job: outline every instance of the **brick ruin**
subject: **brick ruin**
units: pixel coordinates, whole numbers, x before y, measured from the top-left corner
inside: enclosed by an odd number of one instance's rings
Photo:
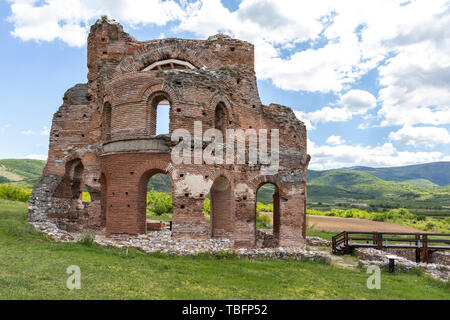
[[[54,115],[51,129],[48,159],[41,181],[32,193],[29,209],[29,221],[51,221],[62,229],[70,231],[103,230],[108,234],[141,234],[146,232],[146,194],[148,181],[154,174],[165,173],[171,178],[173,206],[172,239],[230,238],[236,247],[250,247],[255,245],[256,231],[256,202],[258,188],[267,183],[274,184],[274,246],[304,246],[306,227],[306,174],[309,158],[306,148],[306,127],[296,117],[290,108],[276,104],[262,105],[258,93],[254,65],[254,45],[219,34],[205,40],[163,39],[140,42],[124,32],[122,26],[113,20],[101,19],[92,26],[88,39],[88,83],[76,85],[65,93],[62,105]],[[182,127],[194,135],[194,121],[201,121],[204,131],[210,128],[227,129],[279,129],[279,171],[271,175],[261,174],[261,166],[247,161],[243,164],[175,164],[171,158],[171,151],[174,147],[169,135],[156,135],[157,108],[162,100],[170,104],[169,134]],[[208,223],[203,213],[204,200],[209,193],[211,198],[211,224]],[[92,202],[82,202],[82,188],[90,193]]]

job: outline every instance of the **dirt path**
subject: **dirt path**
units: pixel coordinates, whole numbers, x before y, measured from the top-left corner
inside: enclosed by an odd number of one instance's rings
[[[314,225],[314,229],[320,230],[331,231],[356,231],[379,232],[412,232],[425,233],[425,231],[420,230],[408,227],[390,223],[384,222],[380,222],[369,220],[363,219],[343,218],[339,217],[321,216],[316,216],[308,215],[309,228]]]
[[[425,231],[391,223],[374,221],[370,220],[362,219],[346,218],[326,216],[319,216],[309,215],[308,218],[309,227],[310,229],[313,225],[315,230],[334,231],[340,232],[343,231],[351,231],[374,232],[404,232],[425,233]],[[272,219],[272,213],[260,213],[267,215]]]

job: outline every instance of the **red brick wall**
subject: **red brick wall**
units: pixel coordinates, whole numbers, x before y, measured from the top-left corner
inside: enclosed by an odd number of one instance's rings
[[[71,226],[77,225],[81,228],[98,228],[106,225],[106,233],[145,233],[145,190],[149,177],[156,172],[167,172],[173,183],[173,238],[207,238],[212,235],[229,237],[239,246],[251,246],[255,244],[256,190],[264,183],[274,183],[277,188],[274,234],[280,245],[304,245],[306,225],[305,197],[306,171],[309,159],[306,153],[306,128],[289,108],[273,104],[266,106],[260,102],[254,68],[254,48],[252,44],[219,34],[204,40],[163,39],[140,42],[124,32],[120,24],[105,20],[100,20],[91,27],[88,42],[88,84],[75,86],[66,93],[63,104],[54,117],[50,137],[49,161],[43,174],[54,178],[48,180],[60,185],[51,192],[53,200],[70,198],[68,188],[74,181],[67,172],[66,164],[78,158],[83,165],[82,181],[96,198],[84,213],[73,214],[76,202],[66,212],[72,212]],[[194,121],[201,121],[204,133],[208,128],[271,130],[278,129],[280,133],[280,171],[274,176],[261,176],[260,167],[246,164],[200,165],[172,165],[168,150],[123,150],[115,153],[104,153],[104,144],[139,139],[148,139],[156,133],[156,106],[163,99],[170,101],[170,133],[177,129],[185,129],[194,134]],[[197,69],[162,72],[142,70],[151,64],[166,59],[184,60],[194,65]],[[213,230],[208,226],[202,211],[205,196],[210,192],[213,196]],[[226,177],[230,186],[228,191],[214,192],[213,183],[221,176]],[[45,205],[42,201],[39,217],[45,216]],[[61,212],[55,212],[59,219],[70,219]],[[216,113],[218,104],[222,110]],[[45,190],[45,184],[37,187]],[[40,203],[34,198],[33,203]]]

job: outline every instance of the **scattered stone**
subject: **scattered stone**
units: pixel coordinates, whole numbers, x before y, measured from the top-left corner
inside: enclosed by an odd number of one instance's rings
[[[315,237],[306,237],[306,241],[307,245],[312,246],[316,246],[329,247],[331,246],[331,242],[327,240],[317,237],[313,236]]]
[[[410,270],[414,268],[422,269],[426,273],[439,280],[448,281],[450,278],[450,265],[428,263],[430,264],[422,263],[417,263],[407,259],[403,257],[397,257],[395,264],[395,268],[398,269]],[[365,268],[369,267],[371,265],[377,265],[381,268],[387,268],[389,264],[389,260],[387,257],[391,253],[371,248],[358,248],[354,250],[355,255],[360,258],[359,265]]]
[[[212,239],[196,240],[192,239],[178,240],[172,240],[170,231],[154,231],[147,234],[134,236],[130,235],[112,235],[108,237],[103,233],[97,231],[94,243],[103,246],[121,248],[134,248],[146,253],[153,253],[160,252],[175,256],[192,255],[196,255],[206,253],[214,255],[224,252],[235,254],[240,257],[251,259],[285,259],[292,258],[296,260],[307,260],[318,261],[330,264],[332,260],[330,252],[316,250],[310,251],[296,247],[270,248],[244,248],[234,249],[232,243],[229,239]],[[56,225],[49,222],[36,222],[31,224],[36,229],[50,236],[54,241],[65,242],[75,242],[83,233],[69,232],[59,229]]]

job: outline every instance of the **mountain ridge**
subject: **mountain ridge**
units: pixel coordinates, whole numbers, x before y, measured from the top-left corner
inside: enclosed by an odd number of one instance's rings
[[[368,173],[387,181],[391,181],[402,182],[407,180],[424,179],[440,186],[445,186],[450,185],[450,161],[442,161],[438,162],[411,165],[380,168],[376,168],[361,166],[357,166],[339,169],[337,170],[355,171]]]

